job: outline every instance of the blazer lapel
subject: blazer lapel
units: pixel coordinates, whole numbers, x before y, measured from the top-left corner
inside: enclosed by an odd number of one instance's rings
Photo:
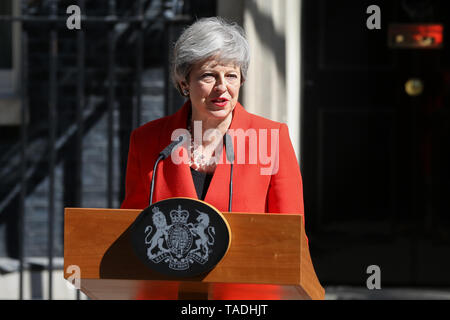
[[[155,190],[158,190],[155,200],[156,201],[172,197],[188,197],[198,199],[190,170],[189,165],[184,163],[176,164],[169,158],[160,163],[157,170],[157,178]],[[214,173],[204,201],[212,205],[221,211],[228,211],[229,197],[229,190],[231,166],[226,160],[226,150],[223,145],[222,154],[222,161],[217,166]],[[189,101],[183,105],[183,107],[166,121],[165,127],[162,131],[160,142],[160,150],[166,147],[171,141],[172,132],[177,129],[181,128],[186,129],[187,125],[187,120],[191,106]],[[241,129],[245,130],[249,127],[247,113],[238,102],[233,112],[233,118],[229,129]],[[232,183],[237,184],[241,183],[239,175],[234,174]],[[183,146],[181,152],[188,152]],[[233,141],[233,146],[235,145],[235,141]]]
[[[223,212],[229,212],[229,202],[230,192],[229,188],[230,184],[230,180],[231,164],[226,161],[226,149],[223,145],[222,154],[222,162],[218,164],[216,168],[204,201],[212,204],[219,210]],[[246,130],[248,127],[248,120],[247,113],[240,103],[238,103],[233,111],[233,118],[229,129],[241,129]],[[233,184],[244,183],[240,180],[240,176],[236,174],[236,164],[234,164]],[[236,160],[236,154],[235,141],[233,138],[233,146]],[[236,196],[233,197],[232,206],[234,207]]]
[[[205,197],[204,201],[211,204],[215,207],[220,211],[228,211],[229,195],[230,169],[231,171],[230,165],[223,161],[217,165],[215,170],[210,184]],[[225,152],[225,148],[223,145],[222,150],[221,158],[224,159]]]
[[[197,199],[197,195],[190,170],[189,166],[185,163],[175,164],[170,157],[160,163],[157,170],[157,180],[155,189],[159,190],[158,200],[174,197],[188,197]],[[173,132],[177,129],[186,129],[187,125],[187,118],[188,118],[191,106],[189,101],[187,101],[182,108],[170,117],[166,122],[165,128],[163,128],[160,143],[160,151],[172,142],[171,137]],[[179,150],[180,154],[183,152],[187,155],[187,151],[182,145],[182,150]],[[162,177],[159,180],[158,177]]]
[[[162,177],[166,184],[163,189],[165,189],[165,194],[164,198],[175,197],[187,197],[191,198],[198,199],[189,166],[183,163],[179,164],[175,164],[169,157],[164,162],[162,166],[158,168],[158,175],[164,176]],[[183,152],[188,152],[183,147]]]

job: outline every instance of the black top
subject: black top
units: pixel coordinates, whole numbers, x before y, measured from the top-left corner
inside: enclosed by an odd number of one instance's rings
[[[210,173],[199,172],[191,168],[191,172],[194,184],[197,194],[197,195],[200,200],[204,200],[211,181],[214,174]]]

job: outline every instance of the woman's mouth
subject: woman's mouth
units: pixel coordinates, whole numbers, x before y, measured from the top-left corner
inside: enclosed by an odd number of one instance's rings
[[[215,98],[217,99],[212,99],[211,102],[216,106],[222,108],[224,108],[227,104],[229,100],[225,98]]]

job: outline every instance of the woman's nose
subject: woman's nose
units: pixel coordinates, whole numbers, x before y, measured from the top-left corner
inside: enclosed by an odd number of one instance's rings
[[[217,92],[221,92],[226,91],[226,87],[225,78],[223,77],[218,77],[215,85],[215,89]]]
[[[215,88],[217,92],[222,92],[227,90],[227,86],[225,76],[221,76],[216,78],[216,84]]]
[[[226,91],[226,86],[224,84],[220,83],[221,84],[217,84],[215,88],[215,89],[217,92],[221,92]]]

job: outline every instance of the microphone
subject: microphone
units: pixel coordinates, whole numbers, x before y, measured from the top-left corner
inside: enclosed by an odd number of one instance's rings
[[[183,134],[178,137],[178,140],[175,140],[170,143],[167,147],[160,152],[160,156],[162,156],[162,160],[166,159],[178,145],[183,143],[186,139],[186,135]]]
[[[227,133],[226,132],[224,136],[226,153],[227,160],[231,163],[230,174],[229,196],[229,212],[232,212],[232,204],[233,184],[233,165],[235,156],[234,151],[232,140],[229,134]]]
[[[235,162],[234,161],[235,156],[234,154],[234,150],[231,137],[230,136],[228,133],[225,133],[225,137],[224,135],[225,141],[226,154],[227,160],[231,163]]]
[[[166,159],[171,154],[174,149],[183,143],[187,138],[185,134],[179,136],[177,140],[172,141],[170,144],[161,151],[154,165],[151,183],[150,195],[149,202],[149,207],[152,203],[154,189],[154,185],[156,173],[157,166],[160,161]]]

